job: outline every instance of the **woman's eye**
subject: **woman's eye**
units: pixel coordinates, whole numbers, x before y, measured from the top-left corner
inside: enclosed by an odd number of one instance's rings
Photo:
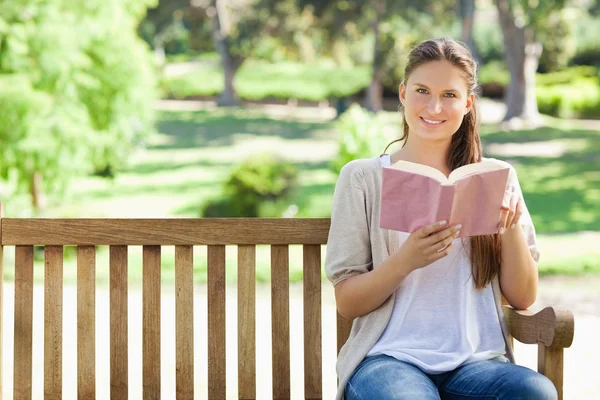
[[[456,95],[452,93],[446,93],[445,96],[448,97],[452,98],[456,97]]]
[[[418,89],[417,90],[418,93],[426,94],[428,92],[424,89],[422,88],[420,88]]]

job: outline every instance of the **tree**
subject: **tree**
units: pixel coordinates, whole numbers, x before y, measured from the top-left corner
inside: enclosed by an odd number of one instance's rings
[[[536,2],[536,7],[531,7],[529,0],[496,0],[497,7],[505,45],[505,58],[511,79],[505,94],[505,100],[507,111],[504,120],[520,119],[529,123],[535,123],[540,119],[535,91],[536,86],[535,77],[543,47],[539,36],[544,34],[548,27],[547,22],[551,15],[561,10],[565,5],[565,0],[547,0]]]
[[[345,0],[322,1],[318,0],[296,0],[301,7],[312,6],[321,25],[331,35],[330,43],[334,43],[338,40],[357,40],[368,33],[372,38],[370,62],[372,66],[372,78],[365,95],[365,107],[371,111],[380,111],[383,106],[383,89],[386,82],[396,86],[399,82],[409,49],[417,42],[436,35],[441,35],[445,30],[445,23],[450,22],[447,18],[454,6],[453,1],[379,0],[361,0],[349,2]]]
[[[469,48],[475,59],[481,64],[481,58],[477,50],[476,44],[473,38],[473,31],[475,16],[476,7],[475,0],[460,0],[457,3],[458,13],[460,17],[462,26],[462,33],[461,31],[462,40]]]
[[[45,194],[63,191],[74,176],[97,171],[113,171],[124,164],[128,153],[152,130],[153,120],[154,76],[148,50],[135,33],[135,26],[146,10],[147,0],[92,0],[78,4],[60,0],[46,1],[14,0],[0,3],[0,136],[0,177],[16,192],[30,193],[34,210],[42,211],[45,204]]]
[[[298,20],[297,10],[293,0],[196,0],[191,3],[195,7],[204,9],[212,25],[214,44],[220,58],[224,74],[224,89],[218,101],[219,106],[230,106],[238,104],[239,100],[236,92],[234,83],[236,74],[246,59],[253,56],[263,43],[267,40],[274,40],[286,46],[294,46]]]

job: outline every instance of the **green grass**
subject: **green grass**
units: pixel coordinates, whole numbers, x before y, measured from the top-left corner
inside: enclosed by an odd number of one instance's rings
[[[148,140],[145,148],[132,155],[129,166],[112,181],[96,177],[85,177],[74,182],[69,193],[51,204],[45,217],[197,217],[203,202],[219,194],[221,184],[237,162],[254,153],[272,150],[298,165],[300,186],[288,203],[298,205],[298,217],[326,217],[330,215],[331,199],[336,178],[329,168],[329,162],[336,154],[338,135],[332,122],[323,117],[299,118],[269,115],[257,109],[231,108],[192,112],[161,112],[158,127],[159,133]],[[502,132],[491,126],[484,127],[482,137],[487,155],[509,161],[516,167],[526,200],[537,230],[542,254],[540,274],[600,274],[600,250],[597,246],[600,226],[600,131],[577,128],[573,122],[552,119],[549,127],[526,131]],[[267,281],[270,275],[268,249],[260,248],[257,253],[257,275],[259,280]],[[141,281],[141,250],[133,247],[130,254],[130,280],[135,284]],[[163,247],[163,280],[170,283],[174,278],[173,248]],[[106,282],[108,277],[108,251],[102,246],[99,250],[97,272],[99,281]],[[198,247],[195,260],[195,281],[206,281],[206,255]],[[75,282],[75,262],[72,250],[67,250],[65,261],[65,282]],[[227,280],[235,280],[236,255],[234,247],[227,249]],[[5,203],[7,216],[21,216],[24,206],[16,198]],[[300,255],[296,253],[290,259],[290,277],[294,281],[301,277]],[[12,249],[6,248],[6,277],[11,278]],[[43,261],[37,257],[36,275],[39,279],[43,274]],[[395,120],[390,113],[390,124]]]
[[[351,95],[368,86],[370,82],[370,71],[368,67],[341,68],[333,64],[323,62],[310,65],[292,62],[282,62],[274,64],[256,60],[248,60],[242,66],[236,75],[235,82],[237,92],[241,99],[256,100],[267,98],[308,100],[317,101],[334,97]],[[165,78],[163,83],[164,95],[171,98],[202,97],[218,95],[223,89],[223,73],[218,63],[181,76]]]

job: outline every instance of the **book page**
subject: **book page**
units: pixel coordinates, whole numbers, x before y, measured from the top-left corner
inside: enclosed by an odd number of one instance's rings
[[[445,184],[449,183],[448,178],[440,171],[432,167],[421,164],[400,160],[390,166],[389,168],[401,170],[429,177],[438,181]]]
[[[506,165],[503,165],[497,162],[493,161],[483,161],[478,163],[474,163],[462,166],[452,171],[448,178],[449,181],[453,183],[462,178],[466,176],[488,171],[500,170],[510,168]]]

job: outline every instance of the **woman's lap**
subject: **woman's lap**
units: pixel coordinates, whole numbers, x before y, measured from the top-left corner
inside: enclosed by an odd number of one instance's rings
[[[546,377],[530,369],[507,362],[492,360],[476,362],[464,365],[453,371],[441,374],[426,374],[416,367],[388,356],[380,355],[365,359],[358,367],[346,386],[346,400],[383,399],[428,399],[455,400],[464,399],[475,400],[479,399],[514,400],[522,399],[549,400],[557,399],[556,389]]]

